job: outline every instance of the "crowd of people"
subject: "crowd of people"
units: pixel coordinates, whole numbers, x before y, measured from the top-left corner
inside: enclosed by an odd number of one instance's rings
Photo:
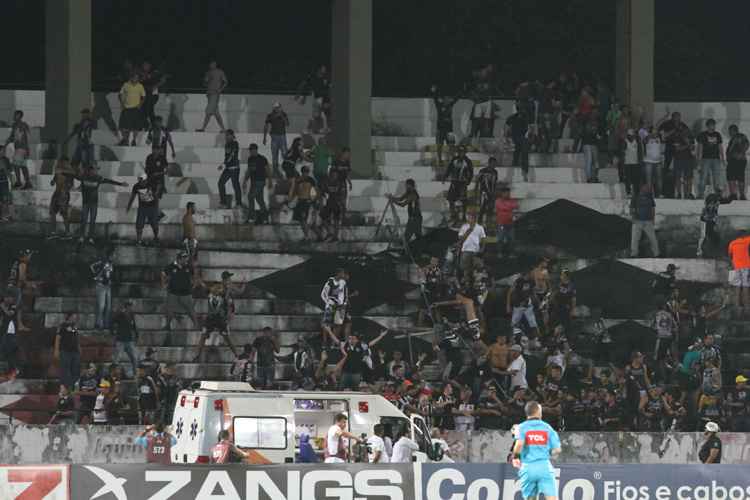
[[[173,346],[172,325],[176,316],[186,316],[201,334],[193,362],[203,363],[205,343],[217,333],[235,357],[230,375],[261,388],[276,388],[280,365],[291,365],[293,388],[363,390],[380,393],[402,409],[426,415],[436,427],[447,429],[505,428],[522,418],[525,403],[535,399],[558,430],[694,430],[711,420],[738,431],[749,427],[747,380],[741,373],[730,391],[721,388],[721,353],[708,325],[723,306],[689,305],[679,297],[673,265],[655,283],[657,341],[652,352],[635,352],[626,364],[614,359],[605,369],[594,369],[593,353],[579,347],[588,340],[576,318],[576,290],[569,269],[554,274],[546,258],[512,282],[497,311],[487,306],[489,297],[504,289],[494,283],[487,263],[486,236],[495,233],[497,259],[514,256],[514,223],[519,205],[499,178],[494,157],[476,175],[465,144],[452,149],[443,181],[450,182],[447,194],[452,222],[459,226],[458,241],[443,255],[434,255],[421,267],[423,308],[419,317],[435,330],[431,347],[411,353],[385,348],[388,330],[369,340],[352,330],[350,274],[341,268],[322,285],[321,339],[300,337],[293,345],[281,346],[278,332],[265,327],[252,343],[236,347],[229,327],[236,312],[233,299],[245,291],[226,270],[218,283],[204,283],[199,269],[194,202],[184,207],[182,248],[160,274],[167,323],[164,346]],[[712,119],[695,141],[677,112],[651,127],[646,118],[615,102],[605,85],[587,85],[567,72],[547,84],[521,82],[516,89],[516,113],[507,120],[506,133],[514,144],[514,162],[528,178],[528,152],[552,152],[565,126],[573,130],[574,150],[584,152],[587,180],[596,181],[599,151],[605,150],[633,198],[633,256],[637,256],[641,232],[648,234],[654,255],[660,255],[654,232],[654,197],[663,196],[672,163],[676,197],[693,197],[692,170],[697,159],[703,167],[697,193],[702,198],[710,179],[714,192],[707,195],[699,255],[705,239],[713,243],[719,205],[744,197],[744,159],[749,143],[732,125],[727,151]],[[264,224],[272,221],[265,194],[281,179],[289,183],[287,205],[307,238],[337,242],[351,187],[351,155],[346,147],[335,153],[323,136],[313,141],[310,136],[328,130],[331,106],[327,70],[322,66],[299,87],[313,92],[315,114],[308,131],[287,147],[288,116],[279,103],[274,103],[264,123],[263,144],[270,139],[271,159],[259,154],[257,144],[248,144],[247,170],[240,182],[240,147],[233,130],[225,128],[217,103],[229,80],[217,64],[212,62],[204,78],[208,100],[203,131],[213,116],[225,135],[225,156],[218,184],[222,207],[247,209],[247,223]],[[68,312],[55,335],[53,354],[60,371],[60,398],[54,420],[101,423],[167,421],[181,384],[173,363],[160,368],[150,347],[141,358],[138,346],[138,318],[133,301],[123,300],[113,312],[112,288],[117,276],[115,248],[107,247],[89,269],[96,298],[95,329],[114,335],[113,363],[105,370],[90,364],[82,374],[77,316]],[[159,245],[160,200],[166,192],[168,153],[176,157],[171,134],[153,108],[168,76],[144,63],[139,69],[130,68],[119,94],[123,109],[118,131],[122,147],[137,145],[137,135],[144,130],[152,151],[130,194],[127,210],[137,201],[136,244],[143,245],[143,228],[149,224],[155,245]],[[55,187],[49,210],[50,238],[71,238],[70,197],[77,181],[82,197],[79,243],[95,243],[99,187],[104,184],[128,185],[99,175],[94,159],[92,133],[96,124],[86,108],[65,142],[75,139],[73,158],[57,157],[51,185]],[[17,333],[28,329],[23,320],[23,295],[35,289],[28,270],[34,252],[22,251],[10,270],[7,293],[0,307],[3,317],[2,351],[16,377],[24,371],[17,363]],[[7,143],[15,144],[12,161],[0,154],[0,205],[7,214],[10,189],[32,188],[25,161],[29,151],[29,128],[18,111]],[[493,135],[494,112],[491,66],[477,75],[471,137]],[[404,194],[389,200],[408,209],[405,242],[422,235],[422,216],[416,183],[409,178]],[[452,142],[452,107],[458,97],[447,97],[431,88],[438,112],[438,159],[442,164],[442,146]],[[611,341],[603,329],[592,340],[604,350]],[[510,321],[510,328],[503,332],[492,326],[500,316]],[[196,297],[206,298],[207,313],[196,314]],[[439,376],[428,374],[433,359],[438,361]],[[728,191],[723,186],[723,162],[727,163]],[[65,232],[56,232],[57,215],[62,216]],[[226,183],[232,181],[233,198],[226,191]],[[134,393],[123,380],[134,379]],[[683,338],[700,338],[687,346]]]

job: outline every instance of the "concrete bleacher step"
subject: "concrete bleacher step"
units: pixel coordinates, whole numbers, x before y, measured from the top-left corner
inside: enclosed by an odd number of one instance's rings
[[[323,310],[304,301],[259,299],[234,299],[234,304],[237,312],[244,314],[274,315],[284,315],[288,316],[301,315],[311,315],[320,314]],[[45,313],[56,313],[74,310],[84,314],[91,314],[95,312],[96,302],[94,298],[52,297],[40,297],[35,300],[34,311]],[[135,315],[161,313],[165,305],[165,300],[153,299],[128,299],[133,301],[133,311]],[[195,299],[195,312],[200,313],[208,313],[207,299]],[[121,298],[113,298],[113,307],[116,311],[125,299]]]
[[[165,300],[165,292],[156,283],[130,282],[116,282],[112,287],[113,302],[116,308],[119,303],[118,297],[126,297],[132,299],[156,299],[162,302]],[[95,297],[95,287],[91,286],[73,288],[68,286],[63,285],[55,287],[55,293],[62,297],[79,297],[80,302]],[[237,300],[271,300],[275,298],[269,293],[247,284],[242,295],[244,299],[234,299]],[[35,305],[44,298],[40,297],[35,300]]]
[[[230,328],[234,330],[260,330],[267,326],[275,330],[286,330],[319,331],[320,325],[320,315],[282,317],[278,316],[257,314],[253,315],[236,314],[230,324]],[[411,327],[413,322],[407,317],[368,316],[368,318],[386,328],[399,330]],[[143,330],[166,330],[166,316],[162,314],[140,314],[139,319],[139,327]],[[49,329],[57,326],[64,321],[64,315],[60,313],[45,313],[43,325]],[[93,314],[80,314],[78,326],[83,330],[93,330],[95,326],[95,318]],[[195,328],[189,318],[179,317],[171,322],[174,329]]]
[[[246,211],[239,208],[227,210],[210,210],[198,215],[195,220],[198,227],[207,225],[228,226],[246,226]],[[127,212],[123,209],[98,208],[97,223],[101,226],[112,223],[124,226],[135,223],[136,211]],[[40,205],[22,206],[17,205],[12,208],[11,215],[15,221],[22,221],[31,223],[48,219],[48,208]],[[296,227],[300,234],[296,241],[302,240],[303,235],[297,224],[290,224],[293,213],[289,210],[272,212],[271,217],[272,225],[262,225],[283,232],[285,227]],[[381,218],[383,210],[374,210],[366,212],[360,212],[350,211],[347,215],[349,226],[353,223],[359,225],[376,225]],[[423,211],[423,227],[436,227],[444,223],[445,211]],[[165,218],[160,223],[165,224],[179,224],[184,214],[184,209],[164,209]],[[407,208],[398,206],[395,210],[401,224],[405,224],[407,220]],[[72,214],[72,221],[76,223],[80,220],[79,211],[74,207]],[[124,229],[123,234],[134,235],[133,225],[130,230]],[[343,229],[338,239],[346,240],[346,233]],[[181,237],[181,232],[174,237]],[[390,214],[386,222],[391,220]],[[145,235],[149,235],[147,227]]]
[[[442,180],[446,169],[429,166],[405,166],[383,165],[378,167],[381,176],[385,179],[392,179],[397,182],[409,178],[413,179],[420,185],[424,182]],[[530,167],[528,175],[529,181],[535,183],[585,183],[585,175],[582,164],[580,167],[546,167]],[[505,167],[498,167],[499,180],[508,183],[519,183],[524,182],[521,168]],[[474,168],[475,174],[479,171]]]
[[[300,242],[304,235],[299,225],[263,225],[241,224],[196,224],[196,234],[201,246],[210,242],[219,242],[228,246],[235,245],[242,249],[257,242],[280,244],[294,244]],[[380,243],[389,241],[382,233],[378,234],[375,226],[342,226],[339,237],[343,241],[334,244],[306,243],[306,248],[322,248],[328,245],[338,245],[341,251],[346,251],[346,243],[366,243],[375,242]],[[45,234],[47,223],[35,221],[4,223],[0,226],[4,234],[23,235]],[[131,239],[134,237],[133,219],[123,223],[109,223],[105,220],[100,220],[97,229],[97,236],[114,235],[124,235]],[[161,239],[182,240],[182,224],[161,222],[160,227]]]
[[[382,164],[390,166],[402,166],[431,165],[437,161],[437,153],[425,152],[382,151]],[[575,167],[583,165],[583,155],[571,153],[553,153],[549,154],[531,153],[529,157],[529,166],[534,167]],[[512,166],[513,152],[500,151],[491,155],[486,153],[468,153],[468,157],[474,162],[479,162],[480,165],[486,165],[490,156],[495,156],[500,166]]]

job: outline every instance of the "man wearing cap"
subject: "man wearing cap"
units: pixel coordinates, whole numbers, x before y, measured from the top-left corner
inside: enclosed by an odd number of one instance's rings
[[[153,243],[156,247],[159,243],[159,202],[158,197],[154,189],[154,185],[148,181],[146,173],[138,176],[138,182],[134,185],[128,202],[126,211],[129,212],[136,197],[138,198],[138,208],[136,220],[136,246],[143,246],[142,234],[145,224],[149,224],[153,233]]]
[[[107,425],[109,422],[109,413],[112,406],[113,397],[110,393],[111,388],[111,384],[109,380],[102,378],[99,384],[98,393],[96,397],[92,413],[92,420],[94,425]]]
[[[268,187],[269,191],[272,187],[272,173],[267,159],[262,155],[258,154],[258,145],[253,143],[249,147],[248,166],[244,178],[242,189],[248,193],[248,214],[246,224],[254,220],[256,224],[260,224],[268,220],[268,213],[265,201],[264,187]],[[255,211],[255,205],[257,202],[259,210],[259,214],[256,218]],[[247,190],[248,181],[250,181],[250,191]]]
[[[195,363],[201,362],[202,354],[206,341],[212,333],[217,332],[228,346],[232,352],[233,356],[237,355],[235,348],[231,341],[228,324],[230,319],[230,311],[232,306],[227,298],[227,294],[222,284],[216,284],[211,287],[207,302],[208,304],[208,310],[199,343],[198,351],[193,361]]]
[[[137,369],[138,363],[137,342],[139,334],[133,312],[133,302],[130,300],[125,300],[121,305],[119,311],[114,315],[112,323],[112,331],[115,337],[115,341],[112,362],[118,362],[123,352],[127,355],[133,369],[128,376],[130,378],[134,377]]]
[[[704,435],[706,439],[699,452],[699,459],[704,464],[721,464],[722,448],[722,442],[718,434],[720,430],[718,424],[714,422],[706,422]]]
[[[189,256],[186,252],[182,251],[178,253],[174,262],[164,268],[161,273],[161,287],[167,290],[166,311],[166,323],[167,335],[164,344],[166,346],[171,345],[172,318],[179,312],[190,317],[195,327],[199,326],[199,322],[195,313],[192,294],[194,285],[192,272],[189,265]]]
[[[73,126],[73,130],[65,141],[66,145],[74,136],[76,139],[76,147],[72,159],[72,165],[75,167],[82,164],[87,166],[93,163],[94,151],[94,146],[91,140],[93,130],[95,127],[95,121],[93,120],[89,108],[81,109],[81,120]]]
[[[267,144],[267,135],[270,131],[271,141],[271,151],[274,176],[281,176],[278,166],[279,152],[284,157],[287,152],[286,130],[289,125],[289,120],[287,115],[283,110],[279,102],[274,102],[271,113],[267,115],[264,126],[263,145]]]
[[[724,404],[725,410],[731,422],[731,429],[735,432],[750,432],[750,391],[747,386],[748,378],[741,374],[736,376],[735,381],[735,385],[726,395]]]
[[[231,179],[234,195],[235,206],[242,207],[242,196],[239,179],[240,171],[239,148],[239,143],[236,141],[234,132],[231,128],[225,131],[225,154],[224,163],[217,168],[222,172],[218,182],[218,186],[220,197],[220,202],[221,208],[231,209],[231,205],[227,198],[225,185]]]
[[[510,386],[524,389],[528,388],[528,384],[526,376],[527,369],[525,360],[522,354],[522,348],[518,343],[511,346],[510,352],[511,362],[508,371],[511,376]]]

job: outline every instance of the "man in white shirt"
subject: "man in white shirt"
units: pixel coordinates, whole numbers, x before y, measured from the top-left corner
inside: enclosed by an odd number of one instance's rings
[[[511,387],[517,387],[528,388],[528,383],[526,377],[526,362],[522,355],[522,347],[515,343],[511,348],[510,352],[512,361],[508,369],[511,375]]]
[[[383,438],[384,432],[384,428],[383,424],[376,424],[373,431],[374,435],[369,438],[367,442],[369,452],[368,457],[370,463],[390,463],[390,458],[385,449],[385,443]]]
[[[414,451],[419,451],[419,446],[411,439],[405,436],[402,431],[399,437],[393,447],[393,453],[391,459],[391,463],[412,463],[412,456]]]
[[[346,312],[346,307],[348,300],[348,291],[346,279],[346,271],[340,267],[334,276],[327,279],[321,292],[321,296],[324,306],[324,312],[322,320],[323,338],[322,340],[324,344],[328,342],[328,337],[333,336],[339,340],[342,338],[341,332],[345,320]]]
[[[347,444],[346,439],[358,442],[361,440],[351,433],[345,430],[348,422],[348,418],[345,414],[341,413],[336,415],[334,424],[328,429],[325,453],[325,463],[345,463],[347,455]]]
[[[458,234],[460,266],[466,280],[470,278],[473,271],[473,266],[474,258],[480,255],[484,249],[484,240],[486,236],[485,230],[481,225],[477,223],[476,213],[472,212],[468,214],[468,222],[461,227]]]

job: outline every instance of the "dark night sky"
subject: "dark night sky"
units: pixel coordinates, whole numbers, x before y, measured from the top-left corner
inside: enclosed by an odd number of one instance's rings
[[[611,83],[614,67],[614,0],[374,0],[373,94],[377,96],[422,96],[433,81],[455,90],[469,79],[471,70],[488,61],[497,64],[505,90],[509,90],[514,82],[524,76],[547,80],[565,67],[575,67],[584,75],[600,75]],[[114,87],[113,79],[123,58],[147,59],[164,66],[173,77],[167,87],[185,89],[198,87],[208,58],[217,57],[225,69],[235,91],[291,90],[315,65],[328,62],[330,47],[330,0],[297,1],[215,0],[94,0],[93,55],[94,84],[96,88]],[[712,99],[750,97],[746,82],[748,67],[743,40],[750,18],[750,2],[739,0],[724,1],[720,10],[715,2],[673,0],[656,1],[656,92],[658,98]],[[2,0],[4,28],[0,30],[5,62],[0,84],[5,88],[42,87],[44,78],[44,0]]]

